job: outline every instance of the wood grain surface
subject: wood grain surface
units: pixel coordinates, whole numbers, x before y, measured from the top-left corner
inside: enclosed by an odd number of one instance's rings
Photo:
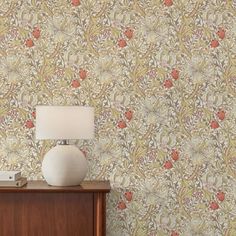
[[[84,182],[81,186],[73,187],[54,187],[48,186],[44,181],[31,181],[28,185],[23,188],[0,188],[0,235],[3,236],[106,236],[106,193],[110,191],[110,186],[108,181],[101,182]]]

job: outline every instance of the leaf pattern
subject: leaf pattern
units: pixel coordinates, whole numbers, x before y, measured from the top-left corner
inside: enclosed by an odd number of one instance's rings
[[[41,162],[45,153],[56,143],[52,141],[35,141],[35,106],[39,104],[52,105],[89,105],[95,107],[96,136],[94,140],[79,140],[74,142],[84,153],[89,162],[89,171],[86,179],[110,179],[112,187],[112,191],[107,200],[107,236],[158,236],[163,235],[178,236],[183,235],[232,236],[236,235],[236,125],[236,2],[229,0],[196,1],[192,0],[131,0],[109,1],[78,0],[40,1],[30,0],[24,1],[5,0],[0,2],[0,141],[0,169],[21,169],[24,175],[31,179],[42,179]]]

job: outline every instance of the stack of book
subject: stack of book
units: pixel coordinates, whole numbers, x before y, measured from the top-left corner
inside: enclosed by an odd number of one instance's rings
[[[0,187],[21,187],[27,184],[27,178],[21,176],[21,171],[0,171]]]

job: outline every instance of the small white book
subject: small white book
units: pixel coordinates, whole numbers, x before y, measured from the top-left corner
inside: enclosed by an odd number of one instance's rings
[[[0,171],[0,181],[15,181],[21,178],[21,171]]]
[[[0,188],[3,187],[20,187],[24,186],[27,182],[27,178],[25,177],[21,177],[21,178],[15,181],[0,181]]]

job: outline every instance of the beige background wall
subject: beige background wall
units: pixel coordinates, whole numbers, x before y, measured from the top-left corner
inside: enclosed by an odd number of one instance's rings
[[[96,107],[96,139],[92,141],[77,141],[78,145],[85,153],[89,161],[90,169],[87,179],[110,179],[113,189],[108,201],[108,235],[126,236],[197,235],[217,236],[222,235],[236,235],[236,123],[236,2],[229,0],[194,1],[190,0],[131,0],[112,1],[78,0],[52,0],[48,1],[24,0],[11,1],[3,0],[0,4],[0,88],[0,169],[21,169],[24,175],[31,179],[41,179],[41,161],[46,151],[50,149],[52,142],[35,141],[35,104],[64,105],[88,105]]]

